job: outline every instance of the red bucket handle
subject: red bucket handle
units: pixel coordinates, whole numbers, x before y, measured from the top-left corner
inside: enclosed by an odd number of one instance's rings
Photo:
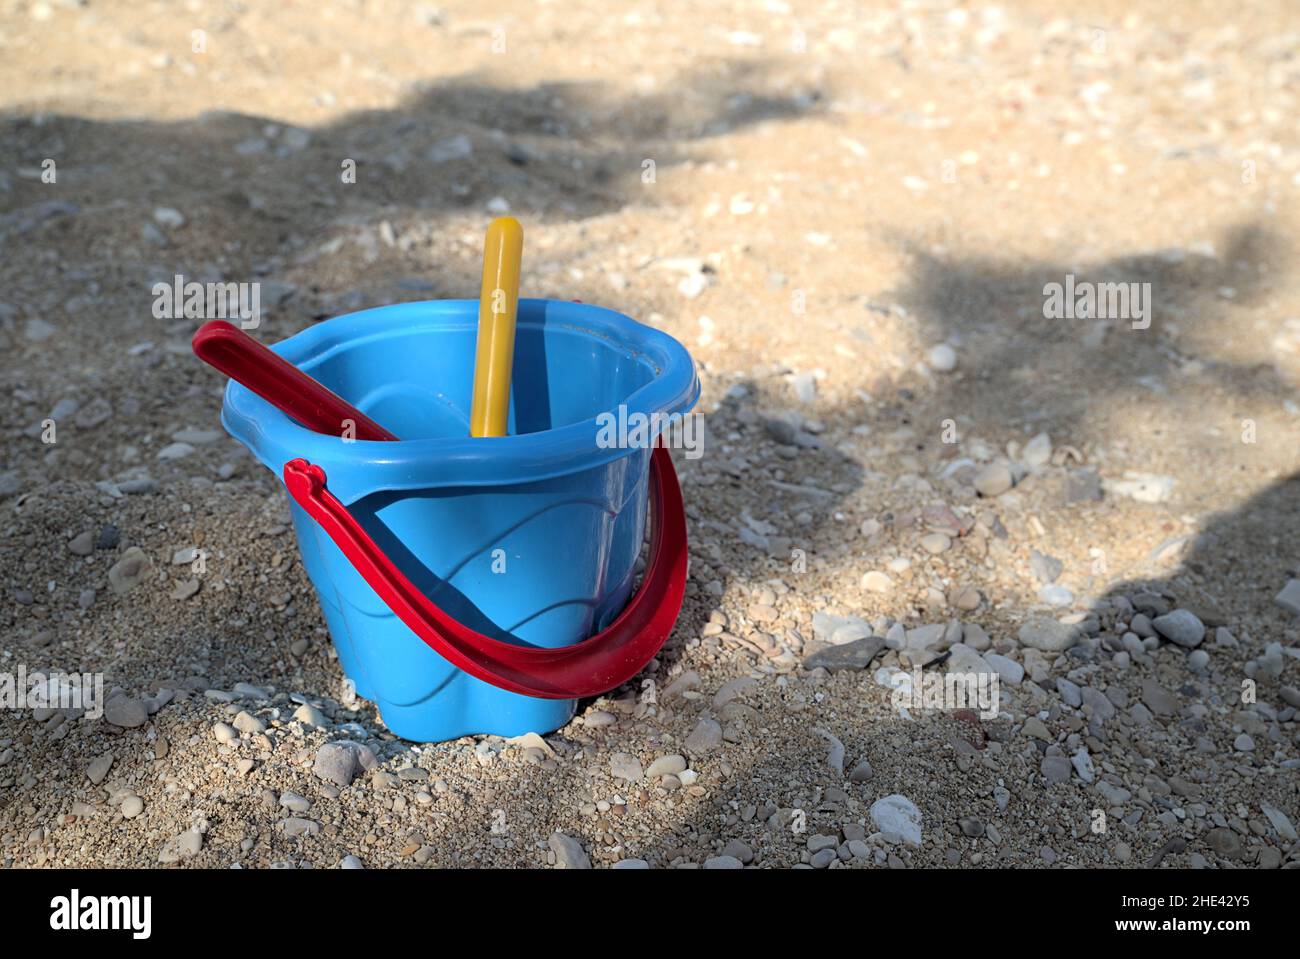
[[[683,602],[688,563],[686,520],[679,482],[668,449],[656,446],[651,457],[649,494],[651,521],[650,559],[641,587],[614,622],[598,634],[578,644],[554,649],[519,646],[494,639],[464,626],[424,595],[389,559],[345,507],[326,487],[326,475],[320,467],[297,458],[286,463],[282,474],[290,495],[322,528],[395,615],[434,651],[470,675],[506,690],[546,699],[573,699],[599,695],[631,679],[655,656],[671,633]]]

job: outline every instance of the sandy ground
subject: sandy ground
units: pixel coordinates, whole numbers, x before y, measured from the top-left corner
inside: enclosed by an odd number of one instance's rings
[[[1300,188],[1300,14],[1291,2],[1185,3],[1006,4],[445,2],[5,2],[0,10],[0,392],[0,669],[102,671],[117,700],[107,720],[32,708],[0,712],[0,859],[5,865],[246,866],[598,866],[1100,866],[1297,867],[1300,619],[1273,599],[1299,573],[1300,279],[1290,270]],[[700,460],[678,459],[690,515],[692,578],[677,632],[643,678],[592,703],[544,742],[473,738],[424,747],[394,739],[368,703],[350,700],[295,545],[279,483],[218,429],[222,379],[188,354],[195,319],[155,319],[153,285],[173,278],[261,283],[266,342],[367,304],[476,295],[483,226],[505,208],[525,224],[525,293],[607,304],[679,337],[699,363],[709,441]],[[1000,715],[895,708],[889,669],[997,671]],[[1045,317],[1045,285],[1150,283],[1150,316]],[[363,742],[377,761],[329,782],[314,772],[322,745]]]

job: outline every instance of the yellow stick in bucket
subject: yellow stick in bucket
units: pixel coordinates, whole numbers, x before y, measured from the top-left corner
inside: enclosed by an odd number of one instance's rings
[[[470,422],[472,437],[504,436],[507,432],[512,367],[523,238],[522,227],[513,217],[501,217],[492,221],[487,230],[480,297],[479,318]]]

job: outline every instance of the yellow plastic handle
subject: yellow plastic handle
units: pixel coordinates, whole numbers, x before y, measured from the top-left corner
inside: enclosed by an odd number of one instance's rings
[[[472,437],[506,436],[509,409],[512,366],[523,241],[522,226],[512,217],[501,217],[492,221],[487,230],[480,299],[479,320],[470,422]]]

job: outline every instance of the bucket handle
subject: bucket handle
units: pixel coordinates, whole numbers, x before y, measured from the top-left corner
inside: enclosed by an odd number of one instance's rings
[[[284,483],[295,502],[311,515],[393,613],[435,652],[467,673],[505,690],[546,699],[573,699],[599,695],[631,679],[654,657],[670,634],[683,604],[688,561],[686,520],[679,482],[668,449],[656,446],[651,457],[649,494],[651,521],[650,557],[642,584],[620,615],[605,630],[578,644],[553,649],[513,645],[476,632],[450,616],[413,585],[365,531],[344,505],[326,489],[326,476],[322,468],[297,458],[286,463],[283,470]]]

